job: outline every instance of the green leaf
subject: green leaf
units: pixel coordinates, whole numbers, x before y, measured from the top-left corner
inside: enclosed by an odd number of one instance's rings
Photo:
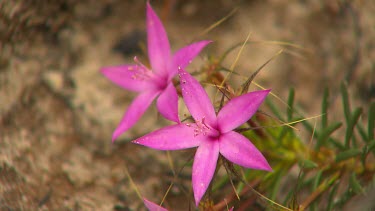
[[[282,177],[283,176],[281,171],[280,170],[277,174],[276,172],[275,178],[274,176],[273,181],[271,187],[272,189],[270,197],[271,200],[275,200],[275,199],[280,188],[281,181]]]
[[[322,118],[321,116],[322,124],[322,129],[326,128],[328,123],[328,111],[327,113],[329,104],[328,101],[329,95],[329,91],[327,87],[324,90],[323,98],[322,103]]]
[[[362,112],[362,108],[358,108],[356,109],[355,109],[349,120],[348,125],[346,132],[345,139],[345,147],[348,148],[350,147],[350,141],[353,135],[354,128],[358,121],[360,116],[361,116]]]
[[[367,143],[369,140],[369,139],[366,133],[365,129],[364,129],[362,124],[360,124],[360,121],[356,126],[358,127],[356,127],[358,131],[360,136],[361,136],[362,140]]]
[[[373,151],[375,148],[375,140],[372,140],[371,142],[365,145],[362,149],[361,161],[364,168],[366,168],[365,166],[367,155],[371,152],[373,152],[375,155],[375,151]]]
[[[375,149],[375,140],[371,140],[368,146],[368,151],[371,151]]]
[[[265,102],[269,108],[270,108],[272,112],[276,117],[282,121],[284,121],[281,114],[280,115],[280,111],[278,109],[270,99],[271,98],[266,98]]]
[[[344,151],[339,153],[339,154],[336,155],[335,161],[338,162],[339,162],[349,159],[358,155],[361,154],[362,151],[359,149],[351,149]]]
[[[337,140],[336,140],[331,137],[327,140],[334,145],[334,146],[340,150],[345,150],[345,146]]]
[[[328,201],[327,209],[325,210],[329,211],[333,210],[334,206],[334,200],[335,202],[334,198],[336,195],[337,190],[339,185],[339,183],[336,183],[332,188],[330,194],[329,192]]]
[[[312,187],[313,192],[315,190],[317,190],[315,189],[319,186],[321,179],[323,171],[321,170],[319,170],[316,175],[313,182]]]
[[[281,131],[278,138],[279,140],[283,140],[284,138],[287,134],[289,130],[287,127],[283,127],[281,130]],[[280,143],[282,143],[281,141]]]
[[[359,194],[364,192],[364,190],[357,179],[356,174],[354,173],[352,173],[349,180],[349,187],[354,193]]]
[[[368,153],[372,152],[375,156],[375,140],[371,140],[368,144],[363,147],[362,161],[364,165],[365,161],[365,160],[368,154]]]
[[[327,142],[326,141],[330,136],[331,134],[342,126],[342,123],[338,122],[335,122],[333,123],[327,127],[323,128],[317,140],[316,149],[319,149],[322,145],[326,145]]]
[[[318,166],[319,165],[314,162],[310,160],[306,159],[304,160],[301,162],[300,161],[300,166],[306,169],[310,169],[318,167]]]
[[[302,124],[309,133],[312,134],[314,130],[314,128],[312,124],[310,123],[308,122],[310,121],[303,121]],[[314,133],[314,138],[317,138],[319,135],[319,131],[316,130]]]
[[[374,133],[375,117],[375,102],[372,102],[370,106],[368,120],[368,139],[369,141],[374,139]]]
[[[346,83],[341,83],[341,88],[340,86],[341,91],[343,104],[344,110],[344,115],[347,123],[349,123],[351,111],[350,112],[350,107],[348,93],[347,88],[345,84]]]

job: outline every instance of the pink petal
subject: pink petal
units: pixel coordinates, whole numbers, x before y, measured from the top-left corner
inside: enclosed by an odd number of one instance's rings
[[[220,152],[225,158],[234,163],[247,168],[258,169],[260,170],[273,171],[267,161],[261,153],[247,138],[240,134],[234,131],[230,131],[221,135],[220,139]]]
[[[145,90],[150,84],[148,80],[143,77],[143,72],[149,70],[143,70],[143,67],[142,67],[138,65],[123,65],[121,66],[105,67],[101,69],[102,74],[114,83],[119,86],[125,89],[138,92],[141,91]]]
[[[147,29],[148,49],[148,53],[151,65],[153,70],[159,75],[167,75],[170,61],[171,58],[170,53],[170,47],[167,35],[165,30],[160,20],[153,10],[148,1],[147,4]]]
[[[219,130],[223,133],[230,131],[241,125],[250,119],[255,112],[256,112],[258,108],[262,103],[270,91],[271,90],[263,90],[261,91],[257,91],[248,93],[234,98],[229,101],[220,111],[217,117],[218,124]]]
[[[175,122],[179,123],[178,110],[178,97],[177,92],[172,82],[167,87],[161,94],[158,98],[157,103],[157,107],[159,111],[165,118]]]
[[[150,105],[153,100],[159,93],[157,92],[152,91],[150,92],[146,92],[142,93],[135,98],[128,108],[120,123],[114,132],[112,136],[112,141],[113,141],[119,136],[133,126],[144,113],[146,110]]]
[[[214,108],[206,92],[197,80],[195,79],[188,73],[182,69],[179,69],[179,73],[181,88],[183,99],[189,111],[196,121],[200,121],[204,118],[205,123],[207,123],[212,127],[216,127],[216,116]]]
[[[190,148],[198,146],[204,136],[194,136],[194,128],[197,126],[194,124],[189,125],[181,123],[183,124],[179,124],[168,126],[150,133],[133,141],[134,143],[146,146],[154,149],[161,150],[176,150]]]
[[[213,177],[216,167],[219,154],[219,144],[217,140],[206,139],[202,141],[196,152],[193,165],[192,172],[192,182],[195,201],[197,206],[204,195]],[[206,135],[202,137],[207,137]]]
[[[143,200],[145,205],[149,211],[168,211],[168,210],[148,200],[144,198]]]
[[[191,63],[191,62],[201,51],[205,46],[211,42],[212,41],[201,41],[189,45],[183,48],[182,48],[175,53],[173,57],[174,67],[175,68],[171,68],[171,71],[174,71],[169,75],[174,76],[176,73],[177,75],[177,67],[179,67],[183,69],[185,69],[186,66]]]

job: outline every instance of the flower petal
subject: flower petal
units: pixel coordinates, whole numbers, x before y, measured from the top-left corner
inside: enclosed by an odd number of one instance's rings
[[[240,134],[231,130],[230,132],[222,134],[220,137],[220,152],[225,158],[234,163],[247,168],[257,169],[269,171],[273,171],[267,161],[261,153],[247,138]]]
[[[172,82],[167,87],[161,94],[158,98],[157,103],[157,107],[160,113],[166,118],[172,121],[179,123],[180,121],[178,115],[178,97],[177,92]]]
[[[149,81],[145,79],[142,75],[145,70],[141,69],[142,67],[138,65],[120,65],[122,66],[105,67],[101,69],[102,74],[114,83],[119,86],[123,88],[131,91],[135,91],[137,92],[145,90],[150,85]]]
[[[143,200],[145,205],[149,211],[168,211],[168,210],[148,200],[144,198]]]
[[[118,126],[114,132],[112,136],[112,141],[113,141],[119,136],[133,126],[144,113],[149,106],[153,100],[159,93],[160,92],[156,92],[152,91],[150,92],[146,92],[142,93],[135,98],[128,108],[126,112]]]
[[[170,53],[170,47],[167,35],[165,30],[160,20],[153,10],[148,1],[147,4],[147,30],[148,48],[148,52],[149,58],[152,68],[156,74],[161,75],[167,75],[168,73],[169,63],[171,58]]]
[[[194,128],[196,128],[196,124],[187,124],[181,123],[183,124],[178,124],[170,126],[165,127],[150,133],[133,141],[134,143],[146,146],[154,149],[161,150],[176,150],[190,148],[198,146],[204,136],[194,136]]]
[[[223,133],[230,131],[241,125],[250,119],[264,100],[270,91],[271,90],[264,90],[260,91],[256,91],[245,94],[234,98],[229,101],[220,111],[217,117],[218,124],[219,130]]]
[[[203,41],[197,42],[189,45],[185,47],[180,49],[174,54],[173,58],[174,68],[171,68],[170,72],[171,70],[170,76],[175,76],[173,75],[177,74],[177,67],[179,67],[183,69],[189,64],[190,64],[193,59],[199,54],[204,47],[212,41],[205,40]]]
[[[196,152],[193,165],[192,172],[192,182],[195,201],[197,206],[204,195],[213,177],[216,167],[219,154],[219,144],[217,140],[209,140],[207,139],[202,141]],[[206,135],[202,137],[207,137]]]
[[[204,118],[206,123],[208,123],[212,127],[216,127],[216,116],[214,108],[206,92],[197,80],[195,79],[188,73],[184,69],[179,68],[179,73],[181,88],[183,99],[189,111],[193,117],[196,121],[200,121]]]

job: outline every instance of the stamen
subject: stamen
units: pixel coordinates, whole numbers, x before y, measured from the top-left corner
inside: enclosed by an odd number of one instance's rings
[[[212,130],[210,129],[212,128],[208,126],[205,122],[205,117],[203,117],[201,121],[197,120],[196,121],[196,128],[194,130],[194,137],[199,136],[197,135],[203,134],[204,136],[208,134],[208,131]]]
[[[206,128],[210,130],[210,127],[206,125],[205,121],[205,117],[202,118],[202,123]]]
[[[134,60],[134,61],[137,65],[135,71],[134,69],[134,74],[130,77],[135,80],[145,80],[151,78],[153,74],[151,70],[149,69],[139,61],[137,57],[135,55]]]
[[[152,71],[149,69],[138,60],[137,56],[134,57],[134,62],[140,66],[145,70]]]

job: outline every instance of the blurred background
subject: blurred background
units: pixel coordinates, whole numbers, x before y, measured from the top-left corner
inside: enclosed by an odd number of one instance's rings
[[[101,67],[133,62],[133,57],[137,54],[142,62],[147,63],[145,35],[145,1],[123,0],[80,1],[70,0],[5,0],[0,3],[0,210],[135,210],[144,209],[141,201],[132,187],[126,172],[126,167],[143,196],[155,201],[161,201],[172,177],[166,154],[127,143],[132,139],[169,123],[161,118],[153,106],[149,109],[136,126],[112,144],[111,135],[135,94],[121,89],[102,76],[99,71]],[[342,119],[342,111],[339,93],[341,83],[346,82],[354,106],[362,106],[366,112],[375,95],[375,78],[374,73],[375,51],[375,2],[362,0],[335,0],[331,1],[315,0],[241,0],[230,1],[190,0],[149,1],[165,25],[173,51],[194,41],[208,39],[213,41],[189,67],[189,71],[198,70],[233,46],[245,41],[249,34],[251,43],[244,48],[234,71],[241,75],[231,77],[232,88],[236,88],[260,66],[283,48],[284,52],[267,65],[257,77],[256,82],[271,90],[285,101],[291,87],[295,88],[295,102],[306,117],[319,115],[324,87],[330,88],[330,101],[333,106],[329,118]],[[168,206],[186,210],[189,204],[186,200],[187,196],[178,188],[173,188],[168,196]],[[183,158],[175,164],[181,166],[193,152],[187,151],[181,154],[172,152],[173,157]],[[223,62],[223,66],[231,66],[238,52],[233,50]],[[179,184],[190,188],[190,173],[187,169]],[[222,23],[205,34],[206,29],[224,17],[228,17]]]

